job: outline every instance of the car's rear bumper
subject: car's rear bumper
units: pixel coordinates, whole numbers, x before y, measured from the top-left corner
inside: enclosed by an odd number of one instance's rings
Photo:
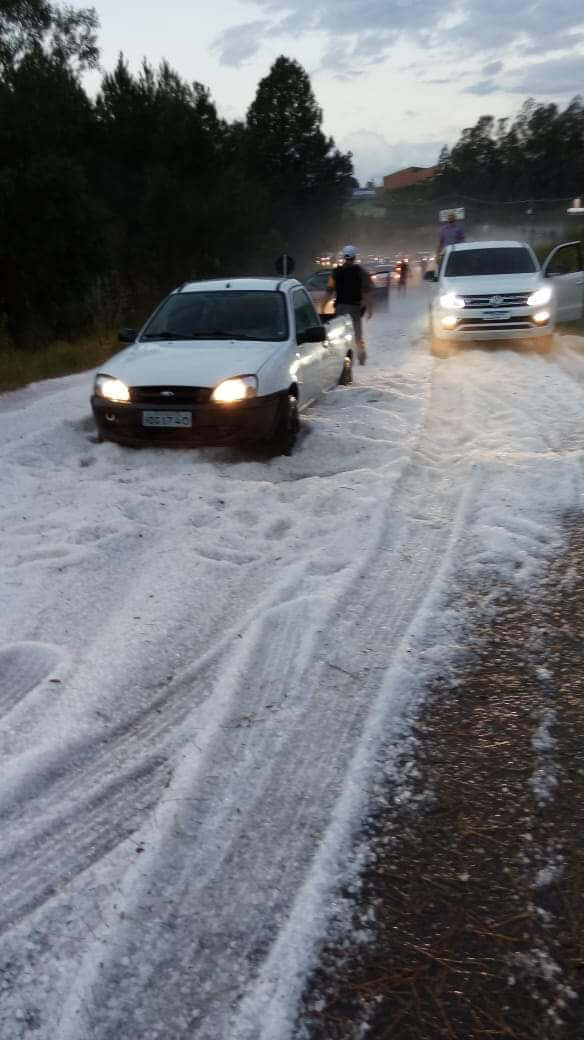
[[[116,404],[94,395],[91,399],[91,405],[99,434],[105,439],[131,445],[222,445],[252,443],[270,437],[274,431],[277,423],[281,394],[275,394],[256,398],[230,405],[221,405],[209,403],[188,406],[139,403]],[[143,415],[145,411],[165,413],[190,412],[192,425],[188,427],[152,427],[143,425]]]

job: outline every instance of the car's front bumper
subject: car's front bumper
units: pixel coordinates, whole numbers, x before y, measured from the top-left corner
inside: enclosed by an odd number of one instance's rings
[[[105,439],[133,445],[211,445],[215,446],[251,443],[270,438],[275,429],[279,413],[280,393],[227,405],[208,403],[198,403],[190,406],[142,402],[118,404],[94,395],[91,399],[91,405],[99,434]],[[191,414],[191,427],[144,427],[142,415],[145,411],[167,413],[178,412]]]
[[[436,309],[432,311],[432,321],[433,333],[436,338],[446,341],[483,340],[527,340],[548,337],[555,331],[555,314],[551,312],[549,320],[542,324],[534,323],[533,316],[538,311],[534,308],[518,308],[510,311],[509,317],[503,320],[492,320],[487,310],[476,312],[463,310],[455,312],[457,323],[455,329],[445,329],[441,323],[442,317],[453,312]],[[543,307],[538,310],[548,309]]]

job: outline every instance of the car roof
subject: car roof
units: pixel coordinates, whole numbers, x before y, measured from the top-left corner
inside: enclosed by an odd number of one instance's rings
[[[295,278],[287,277],[276,278],[272,277],[263,277],[243,278],[234,278],[212,279],[185,283],[173,291],[176,293],[190,293],[206,291],[222,291],[228,289],[235,289],[241,291],[280,291],[285,287],[289,287],[300,284]]]
[[[506,248],[529,248],[528,244],[522,241],[510,240],[489,240],[485,241],[472,241],[454,244],[451,248],[457,251],[463,251],[471,249]]]

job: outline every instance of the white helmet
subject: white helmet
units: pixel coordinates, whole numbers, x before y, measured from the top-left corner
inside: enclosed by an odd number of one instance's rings
[[[357,249],[352,245],[349,244],[344,247],[343,252],[343,257],[346,259],[355,259],[357,255]]]

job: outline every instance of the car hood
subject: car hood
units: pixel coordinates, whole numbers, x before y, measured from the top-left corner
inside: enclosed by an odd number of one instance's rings
[[[461,295],[487,294],[491,293],[496,294],[534,290],[545,282],[540,272],[519,274],[460,277],[442,277],[440,284],[440,292],[454,292]]]
[[[160,385],[213,387],[223,379],[238,375],[257,374],[263,365],[284,344],[269,342],[185,340],[136,343],[117,354],[101,366],[101,371],[122,380],[127,386],[151,386]]]

